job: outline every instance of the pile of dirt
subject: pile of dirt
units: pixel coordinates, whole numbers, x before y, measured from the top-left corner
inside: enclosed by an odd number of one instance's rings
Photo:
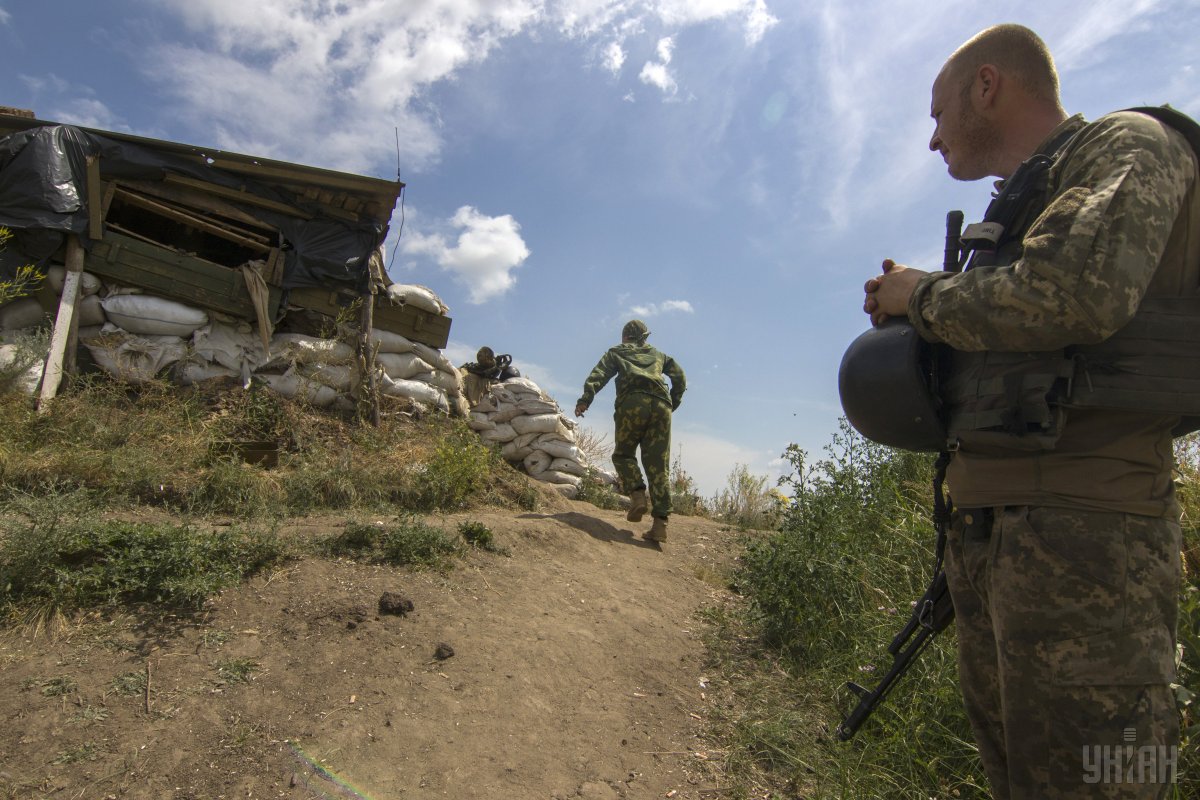
[[[619,513],[563,499],[541,512],[479,511],[427,520],[452,532],[464,520],[485,524],[508,555],[476,550],[447,574],[307,558],[221,595],[197,618],[84,620],[53,637],[9,629],[0,636],[0,797],[23,798],[443,798],[720,798],[718,759],[700,736],[708,704],[698,609],[718,602],[734,535],[712,521],[674,516],[670,541],[661,547],[643,541]],[[284,529],[297,535],[328,536],[345,521],[326,517],[292,520]]]

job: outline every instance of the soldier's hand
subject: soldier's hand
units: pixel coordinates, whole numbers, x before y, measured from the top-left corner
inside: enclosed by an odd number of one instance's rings
[[[580,402],[576,406],[574,412],[576,417],[584,417],[584,412],[588,409],[588,405]]]
[[[923,271],[897,264],[891,259],[884,259],[882,266],[882,274],[867,281],[864,286],[865,296],[863,311],[870,315],[873,325],[878,326],[892,316],[901,317],[907,316],[908,303],[918,281],[927,273]]]

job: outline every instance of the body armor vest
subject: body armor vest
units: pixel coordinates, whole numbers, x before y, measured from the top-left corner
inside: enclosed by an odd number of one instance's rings
[[[948,352],[940,387],[949,439],[976,452],[1052,450],[1061,434],[1067,411],[1073,407],[1150,412],[1184,417],[1175,435],[1200,429],[1200,202],[1194,201],[1195,185],[1185,201],[1185,213],[1191,214],[1183,241],[1168,243],[1183,248],[1186,271],[1182,295],[1177,281],[1168,291],[1156,288],[1157,273],[1132,320],[1104,342],[1045,352]],[[1055,192],[1055,161],[1069,143],[1057,143],[1053,158],[1037,155],[1023,166],[1033,172],[1017,207],[1008,209],[1012,224],[987,227],[992,208],[981,224],[969,226],[962,237],[967,248],[992,246],[992,250],[974,249],[966,269],[992,269],[1010,265],[1021,257],[1023,237]],[[1150,114],[1182,132],[1200,153],[1200,126],[1181,114],[1165,119],[1157,112]],[[1045,159],[1038,167],[1033,159]]]

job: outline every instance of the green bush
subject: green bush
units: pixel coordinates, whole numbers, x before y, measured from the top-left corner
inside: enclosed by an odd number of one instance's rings
[[[729,684],[742,710],[722,719],[726,734],[735,745],[729,763],[743,774],[770,772],[767,784],[788,786],[807,798],[987,797],[986,784],[957,686],[954,627],[939,635],[851,743],[838,742],[832,732],[857,699],[843,688],[847,680],[873,687],[892,662],[885,647],[908,620],[912,603],[924,593],[932,569],[934,534],[930,521],[932,457],[892,450],[867,442],[844,423],[823,458],[811,464],[805,452],[793,446],[784,454],[793,471],[784,481],[792,496],[777,533],[750,537],[733,582],[745,599],[745,616],[726,621],[718,656],[732,660],[740,681]],[[1200,690],[1200,585],[1194,572],[1184,584],[1179,631],[1183,654],[1179,696],[1182,704]],[[1200,445],[1181,442],[1179,496],[1184,508],[1185,542],[1193,558],[1200,553],[1196,520],[1200,520]],[[1180,760],[1180,782],[1173,797],[1196,796],[1200,780],[1200,757],[1194,744],[1199,731],[1193,707],[1182,709],[1185,737]],[[741,626],[748,625],[765,650],[747,653]],[[791,675],[786,681],[765,665],[776,664]]]
[[[402,496],[406,507],[420,511],[443,510],[456,510],[466,507],[474,496],[484,489],[489,473],[501,466],[502,461],[496,451],[489,448],[464,424],[458,423],[446,431],[431,455],[413,474]]]
[[[319,549],[328,555],[348,557],[370,562],[402,566],[445,568],[460,550],[459,546],[442,531],[411,516],[400,517],[394,524],[352,522],[347,524],[340,533],[319,542]]]
[[[6,505],[0,524],[0,604],[10,612],[43,619],[82,610],[149,602],[179,609],[197,609],[209,595],[287,557],[286,548],[274,534],[230,528],[205,531],[186,525],[143,523],[98,519],[86,493],[20,498]]]

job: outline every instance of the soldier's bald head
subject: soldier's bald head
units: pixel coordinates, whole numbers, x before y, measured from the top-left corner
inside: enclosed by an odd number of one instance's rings
[[[963,93],[968,92],[977,71],[985,64],[991,64],[1013,79],[1034,99],[1056,106],[1060,106],[1058,74],[1052,57],[1043,40],[1030,29],[1016,24],[1001,24],[985,29],[960,46],[950,57],[942,68],[941,75],[959,85]]]

